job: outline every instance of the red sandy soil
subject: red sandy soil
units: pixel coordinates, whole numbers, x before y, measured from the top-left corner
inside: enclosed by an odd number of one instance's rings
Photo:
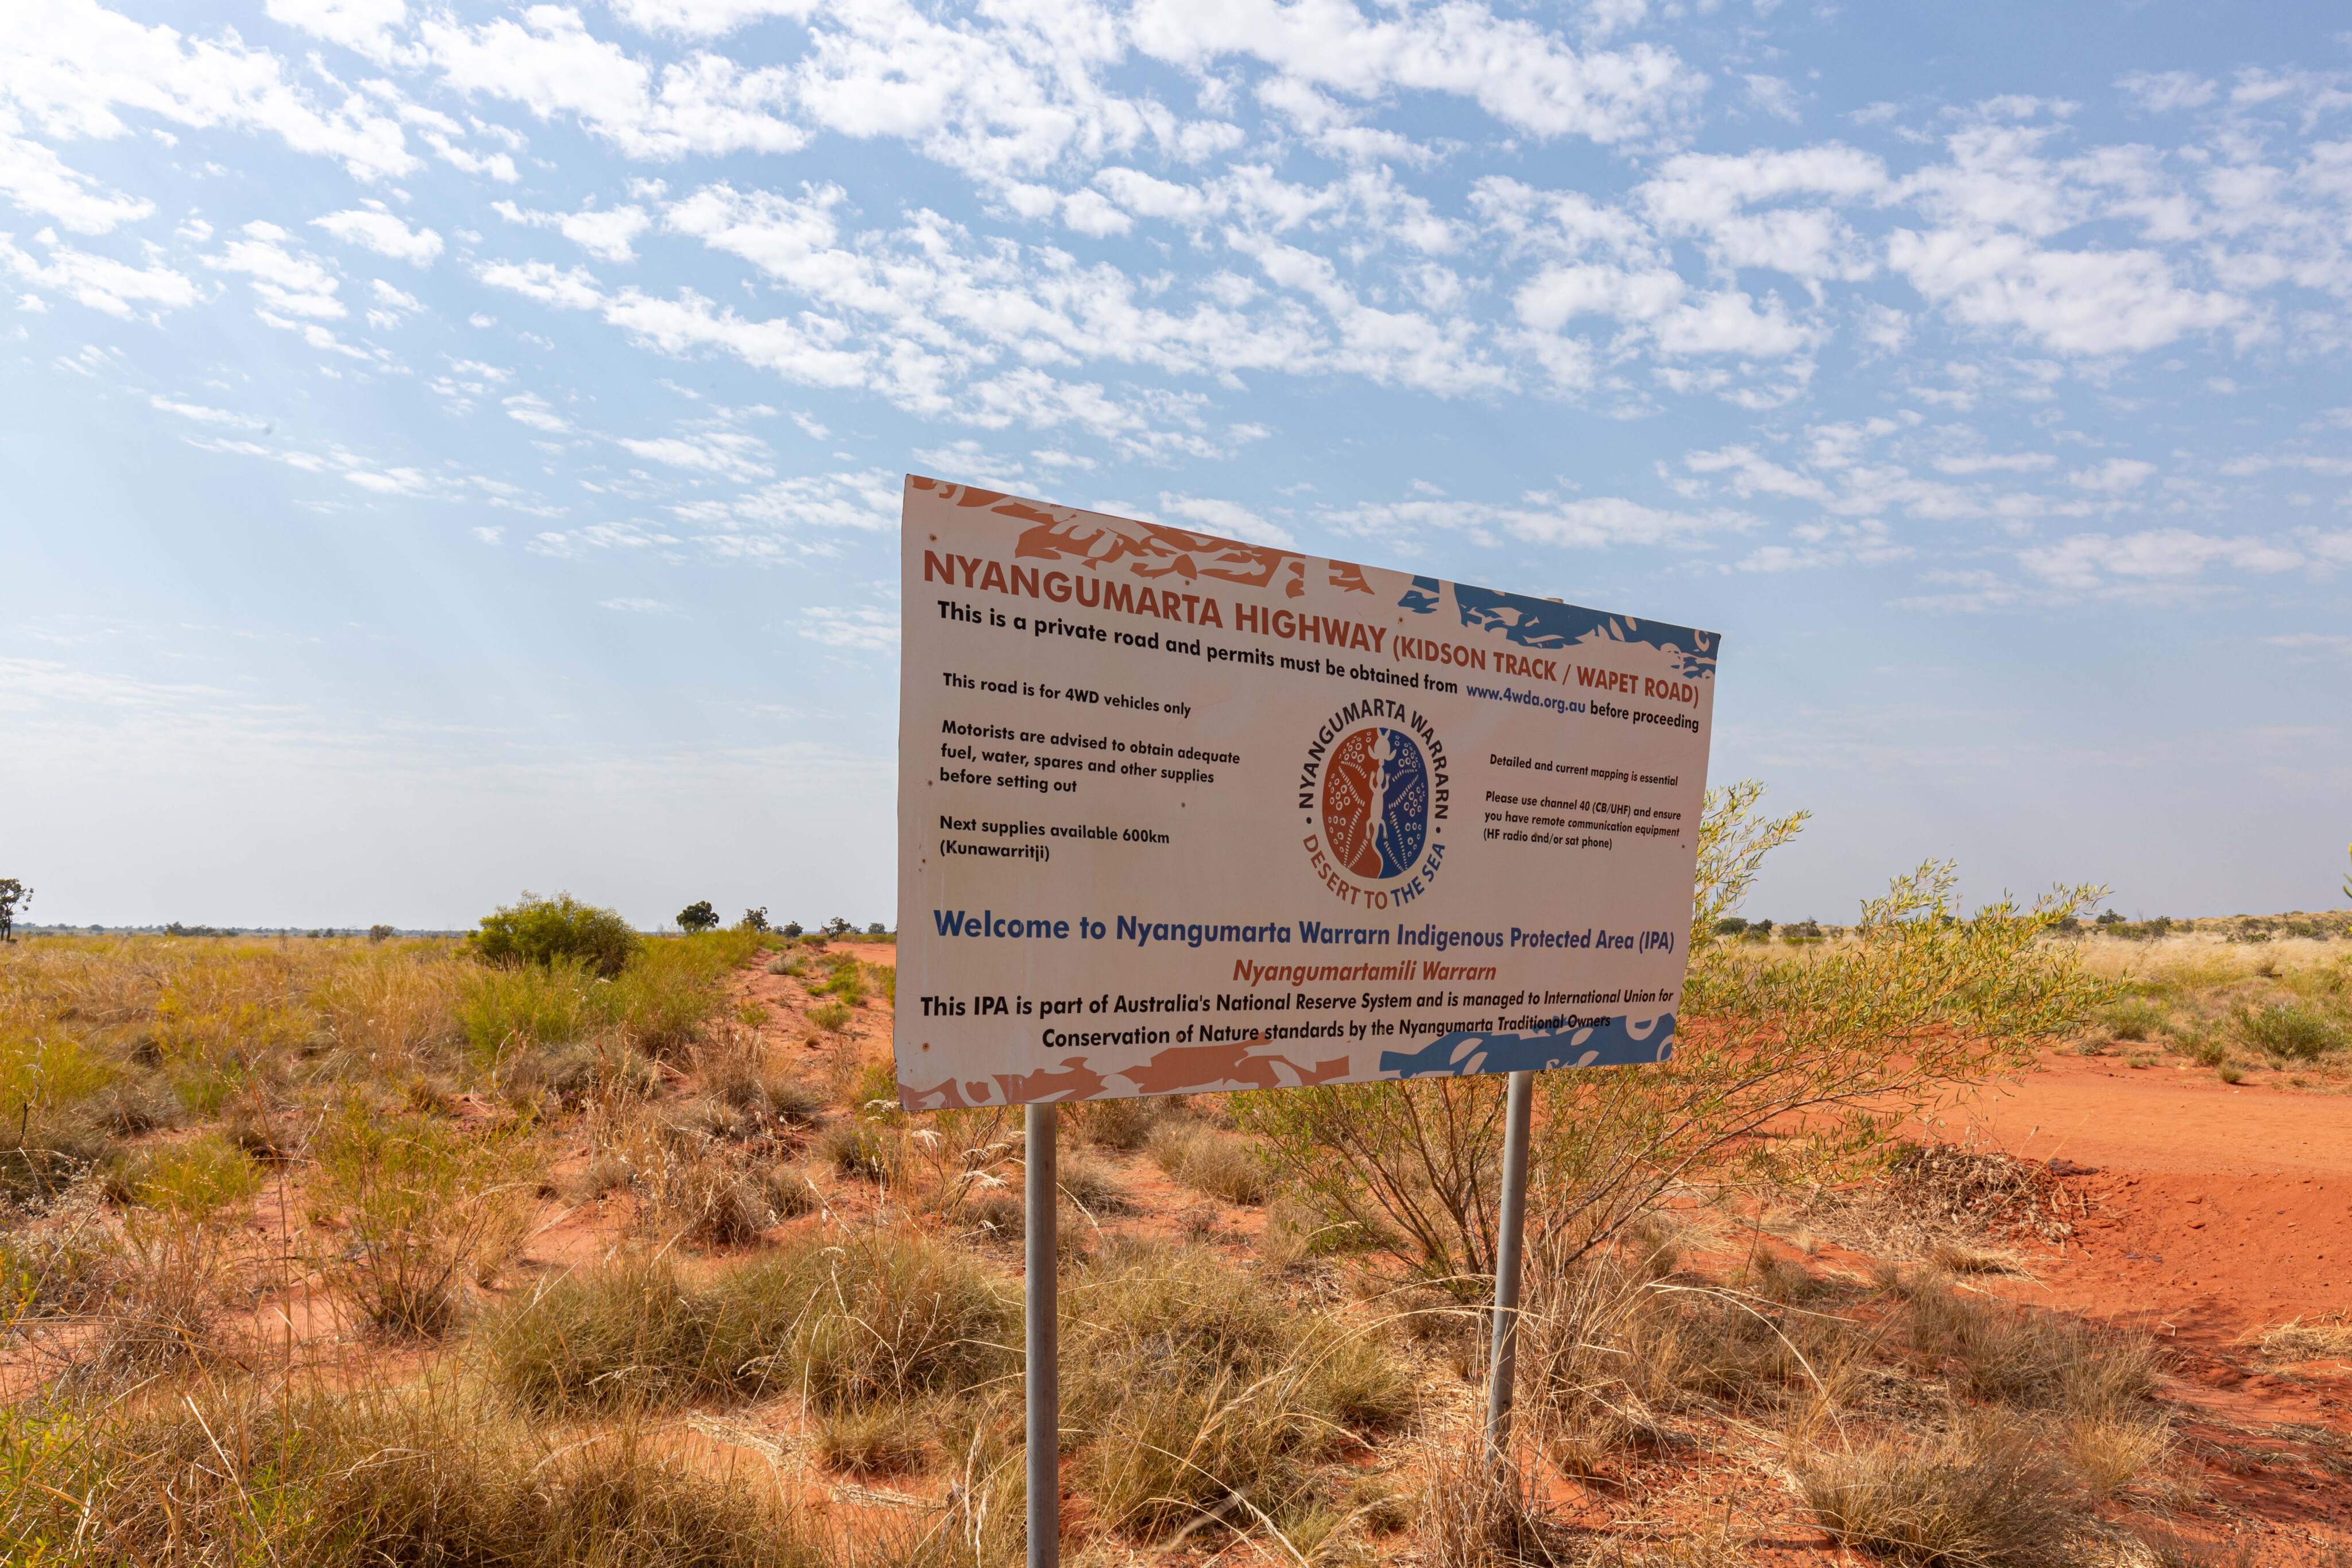
[[[2352,1096],[2302,1092],[2254,1082],[2231,1087],[2204,1071],[2130,1068],[2113,1059],[2053,1056],[2033,1074],[1948,1113],[1938,1133],[1956,1141],[1979,1140],[2026,1159],[2069,1161],[2096,1173],[2078,1180],[2093,1198],[2095,1217],[2062,1256],[2036,1260],[2045,1303],[2097,1317],[2138,1322],[2160,1333],[2217,1347],[2291,1320],[2331,1322],[2352,1311]]]
[[[2023,1158],[2090,1168],[2066,1184],[2089,1200],[2089,1217],[2063,1248],[2029,1249],[2029,1274],[1990,1286],[2011,1298],[2092,1319],[2146,1327],[2170,1351],[2166,1394],[2186,1406],[2182,1446],[2201,1463],[2207,1499],[2234,1513],[2260,1564],[2322,1562],[2321,1547],[2352,1544],[2352,1478],[2342,1463],[2352,1429],[2352,1360],[2280,1364],[2262,1358],[2257,1336],[2287,1322],[2333,1325],[2352,1321],[2352,1095],[2294,1090],[2279,1079],[2227,1085],[2208,1072],[2168,1067],[2134,1069],[2115,1059],[2051,1055],[2032,1075],[1949,1110],[1931,1130],[1939,1138],[1995,1146]],[[2315,1445],[2311,1427],[2334,1434]]]

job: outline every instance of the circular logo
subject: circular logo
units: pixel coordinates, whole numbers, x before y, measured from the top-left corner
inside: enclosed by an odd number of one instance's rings
[[[1408,876],[1421,858],[1430,828],[1431,775],[1422,749],[1408,732],[1387,725],[1370,724],[1346,733],[1334,746],[1324,770],[1318,806],[1324,839],[1330,858],[1355,876],[1376,884]]]

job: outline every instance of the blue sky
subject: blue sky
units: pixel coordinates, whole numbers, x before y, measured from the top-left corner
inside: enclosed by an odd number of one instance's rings
[[[521,888],[570,888],[652,925],[695,897],[809,918],[891,919],[898,486],[908,469],[1723,631],[1714,777],[1759,776],[1816,824],[1769,872],[1748,912],[1838,921],[1901,865],[1957,855],[1971,894],[2097,879],[2127,913],[2216,914],[2330,904],[2352,831],[2352,37],[2335,6],[1908,6],[1016,1],[965,10],[873,0],[587,0],[576,6],[369,0],[19,0],[0,9],[0,854],[51,921],[459,925]]]

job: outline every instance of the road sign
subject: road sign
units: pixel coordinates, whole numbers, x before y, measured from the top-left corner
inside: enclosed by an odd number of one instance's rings
[[[1674,1039],[1708,747],[1717,637],[1690,628],[1040,502],[924,477],[908,478],[904,507],[898,1072],[910,1110],[1661,1061]]]

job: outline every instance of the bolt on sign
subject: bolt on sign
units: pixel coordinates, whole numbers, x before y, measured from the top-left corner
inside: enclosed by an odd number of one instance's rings
[[[914,1110],[1650,1062],[1671,1053],[1682,987],[1719,638],[1708,632],[909,476],[904,492],[898,1071],[903,1103]]]

